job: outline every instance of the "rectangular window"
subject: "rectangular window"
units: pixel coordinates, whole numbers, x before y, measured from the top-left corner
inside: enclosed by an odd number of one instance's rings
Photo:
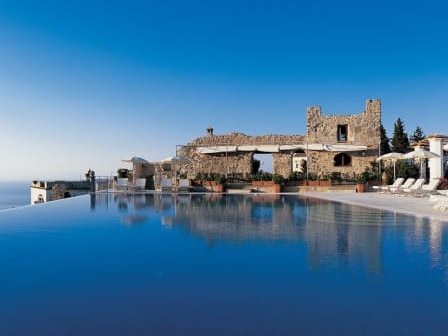
[[[348,126],[346,125],[338,125],[337,128],[337,141],[340,142],[347,142],[348,132]]]

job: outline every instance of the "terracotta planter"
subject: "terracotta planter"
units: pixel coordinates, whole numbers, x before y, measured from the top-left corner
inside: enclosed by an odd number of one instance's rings
[[[365,191],[366,185],[364,184],[357,184],[356,187],[356,192],[360,193],[364,193]]]
[[[285,185],[288,186],[301,186],[306,184],[306,181],[293,181],[295,180],[291,181],[287,180],[286,182],[285,180]]]
[[[273,186],[274,184],[274,182],[272,181],[252,181],[252,186]]]
[[[382,173],[381,180],[382,178],[382,183],[383,185],[387,185],[389,184],[388,177],[388,176],[385,171]]]
[[[223,191],[224,193],[224,185],[222,184],[217,184],[213,186],[213,190],[216,192],[222,193]]]
[[[273,187],[273,192],[276,193],[280,193],[281,191],[281,185],[279,184],[274,184]]]

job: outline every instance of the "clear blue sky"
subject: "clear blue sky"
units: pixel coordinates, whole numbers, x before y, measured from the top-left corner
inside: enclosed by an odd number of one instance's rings
[[[401,117],[409,134],[419,125],[427,134],[448,134],[447,110],[448,102],[448,6],[441,1],[397,2],[393,0],[309,1],[203,1],[95,1],[41,1],[1,0],[0,5],[0,180],[16,180],[77,178],[91,167],[100,175],[107,175],[126,165],[119,160],[131,156],[140,156],[154,162],[173,155],[178,144],[184,144],[205,133],[206,127],[213,126],[217,135],[237,131],[250,135],[271,134],[306,134],[306,107],[319,104],[325,114],[358,113],[364,109],[366,98],[380,98],[383,106],[383,123],[390,137],[397,117]]]

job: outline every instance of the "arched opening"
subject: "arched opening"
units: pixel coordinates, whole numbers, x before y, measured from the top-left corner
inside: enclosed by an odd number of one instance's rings
[[[335,167],[342,166],[351,166],[352,162],[352,157],[345,153],[340,153],[336,155],[335,154],[333,161],[334,159],[334,165]]]
[[[255,174],[258,172],[263,172],[272,173],[273,169],[273,158],[272,154],[261,154],[257,153],[253,155],[253,172],[251,172]]]

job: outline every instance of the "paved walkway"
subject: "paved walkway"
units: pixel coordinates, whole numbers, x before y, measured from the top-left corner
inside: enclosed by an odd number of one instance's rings
[[[328,192],[307,192],[305,193],[300,193],[301,195],[334,201],[356,205],[381,209],[388,210],[394,212],[412,215],[419,217],[425,217],[442,221],[448,223],[448,211],[443,212],[433,208],[435,203],[430,201],[430,197],[406,197],[373,192],[363,193]]]

